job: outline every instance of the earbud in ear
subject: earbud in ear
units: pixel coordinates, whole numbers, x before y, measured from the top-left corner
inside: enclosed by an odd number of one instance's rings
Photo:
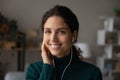
[[[76,40],[73,38],[72,41],[73,42]]]

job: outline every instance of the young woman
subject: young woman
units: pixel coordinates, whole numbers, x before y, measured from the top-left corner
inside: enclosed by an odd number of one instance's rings
[[[87,63],[83,61],[79,58],[79,51],[75,48],[76,47],[72,44],[77,41],[79,26],[79,24],[77,18],[73,12],[68,8],[64,6],[57,5],[51,9],[44,14],[42,21],[41,27],[43,34],[43,40],[41,48],[42,53],[41,54],[43,61],[36,62],[29,65],[26,71],[26,80],[102,80],[102,76],[100,71],[99,68],[98,68],[91,64]]]

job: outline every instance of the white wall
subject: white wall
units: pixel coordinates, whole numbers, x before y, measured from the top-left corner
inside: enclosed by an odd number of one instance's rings
[[[44,13],[47,10],[57,4],[60,4],[65,5],[72,9],[73,11],[77,16],[80,23],[80,27],[78,41],[84,42],[88,42],[92,47],[93,54],[94,53],[99,53],[100,49],[98,47],[96,43],[97,37],[97,30],[103,28],[103,26],[100,26],[100,23],[99,16],[105,16],[105,15],[109,16],[114,15],[113,8],[118,7],[120,7],[120,0],[0,0],[0,12],[10,19],[16,19],[18,24],[19,29],[24,30],[24,31],[30,28],[38,28],[39,30],[41,18]]]

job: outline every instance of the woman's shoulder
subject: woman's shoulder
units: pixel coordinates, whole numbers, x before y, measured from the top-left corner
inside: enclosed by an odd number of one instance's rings
[[[36,61],[38,62],[34,62],[29,64],[28,65],[25,72],[26,74],[26,79],[33,78],[38,78],[40,73],[41,73],[42,69],[43,62],[41,61]]]
[[[102,73],[99,67],[98,67],[94,64],[84,61],[79,61],[81,62],[77,62],[79,63],[75,66],[77,66],[77,70],[80,75],[82,71],[83,76],[85,73],[86,75],[87,76],[95,76],[92,78],[95,78],[91,80],[103,80],[101,79],[102,77]],[[88,74],[86,74],[86,73],[87,73]]]
[[[97,66],[93,64],[86,61],[80,61],[79,64],[85,67],[98,68]]]
[[[38,70],[42,69],[43,62],[42,61],[39,61],[31,63],[27,66],[27,70]]]
[[[42,66],[43,64],[43,62],[41,61],[36,61],[38,62],[34,62],[29,65],[39,66]]]
[[[79,65],[86,69],[86,70],[93,71],[98,71],[99,72],[100,71],[99,67],[98,67],[95,65],[91,63],[84,61],[80,61]]]

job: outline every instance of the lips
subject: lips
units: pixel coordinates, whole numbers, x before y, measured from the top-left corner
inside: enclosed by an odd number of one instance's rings
[[[60,44],[50,44],[49,46],[52,48],[58,48],[62,45]]]

